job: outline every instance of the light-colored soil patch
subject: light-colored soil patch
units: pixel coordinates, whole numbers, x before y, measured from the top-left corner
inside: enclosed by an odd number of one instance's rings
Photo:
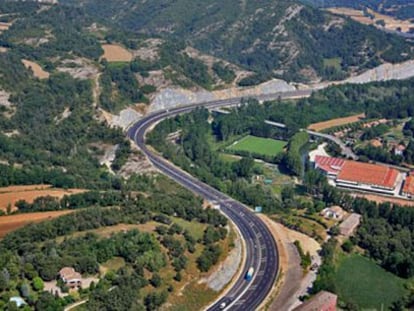
[[[134,57],[138,57],[141,59],[149,61],[154,61],[158,59],[159,57],[159,48],[164,41],[161,39],[157,39],[159,38],[153,39],[153,38],[144,41],[137,50],[133,51],[132,53]]]
[[[122,177],[127,178],[134,174],[143,174],[152,173],[156,172],[156,170],[149,160],[141,153],[136,145],[132,143],[131,147],[133,151],[129,156],[127,161],[121,169],[119,173]]]
[[[370,194],[356,194],[357,197],[362,197],[374,202],[381,203],[388,202],[401,205],[404,206],[414,206],[414,201],[412,201],[396,198],[387,197],[378,195]]]
[[[9,100],[10,96],[10,94],[2,90],[0,90],[0,106],[3,106],[7,108],[10,108],[12,104],[11,104]]]
[[[22,61],[25,67],[33,72],[34,76],[40,79],[45,79],[49,78],[50,74],[44,70],[36,63],[28,60],[22,59]]]
[[[322,122],[314,123],[309,126],[308,129],[316,131],[320,131],[337,126],[345,125],[351,123],[357,122],[366,117],[364,113],[348,117],[334,119]]]
[[[73,78],[85,80],[86,79],[95,79],[99,74],[99,69],[89,60],[81,58],[78,58],[73,60],[68,59],[62,61],[61,65],[57,69],[58,71],[70,74]]]
[[[34,213],[28,213],[15,215],[5,216],[0,216],[0,238],[4,237],[7,234],[13,231],[25,226],[30,223],[39,222],[46,220],[48,220],[62,216],[74,212],[74,210],[65,210],[63,211],[40,212]]]
[[[314,239],[304,234],[294,230],[292,230],[276,222],[271,222],[274,224],[273,226],[280,237],[285,237],[285,241],[288,241],[292,243],[296,241],[299,241],[305,253],[308,252],[313,256],[317,255],[321,247],[319,243]],[[265,220],[268,218],[264,215],[260,215],[261,218]]]
[[[390,30],[394,30],[401,29],[402,32],[407,32],[414,27],[414,23],[407,20],[399,20],[391,16],[381,14],[370,9],[367,11],[375,17],[371,19],[369,16],[364,16],[363,11],[347,8],[338,7],[340,8],[331,8],[327,10],[332,13],[347,16],[354,20],[363,24],[369,25],[373,25],[379,28],[382,28],[376,22],[383,20],[385,24],[385,29]]]
[[[32,203],[35,199],[39,197],[50,196],[58,198],[63,198],[63,196],[85,192],[87,190],[77,189],[68,189],[68,190],[53,188],[48,189],[40,190],[25,190],[9,192],[4,192],[0,193],[0,210],[7,211],[8,206],[11,206],[12,211],[16,210],[15,204],[20,200],[24,200],[29,203]]]
[[[0,32],[8,30],[12,24],[10,23],[8,23],[0,22]]]
[[[121,46],[120,45],[112,44],[103,44],[102,47],[104,51],[104,55],[101,57],[104,58],[109,62],[128,62],[132,61],[133,57],[132,53],[127,50]]]

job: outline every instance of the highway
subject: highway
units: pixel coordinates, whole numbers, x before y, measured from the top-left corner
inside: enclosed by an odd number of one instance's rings
[[[223,297],[208,308],[209,311],[220,310],[256,310],[270,292],[278,275],[279,267],[277,247],[272,235],[264,223],[246,206],[195,178],[167,161],[157,154],[152,152],[145,144],[145,135],[157,123],[167,118],[180,114],[187,113],[198,107],[217,108],[239,104],[242,98],[230,98],[232,99],[214,101],[179,107],[155,112],[148,115],[129,128],[128,135],[137,145],[157,169],[183,186],[206,199],[219,204],[221,210],[238,228],[245,243],[245,260],[243,264],[241,275]],[[271,94],[257,97],[258,100],[267,100],[281,98],[301,97],[311,95],[311,90]],[[245,274],[250,267],[254,267],[253,279],[249,282],[245,280]],[[226,308],[219,307],[225,302]]]

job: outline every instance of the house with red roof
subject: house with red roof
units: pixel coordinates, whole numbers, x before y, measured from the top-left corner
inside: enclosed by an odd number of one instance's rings
[[[321,291],[311,298],[293,310],[294,311],[335,311],[338,309],[336,308],[337,302],[337,295],[334,294],[326,291]]]

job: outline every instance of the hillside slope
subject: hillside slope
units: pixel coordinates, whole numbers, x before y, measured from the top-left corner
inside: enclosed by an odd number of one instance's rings
[[[182,40],[204,52],[227,60],[249,70],[255,71],[258,75],[244,84],[252,83],[267,79],[272,76],[297,81],[315,80],[318,76],[327,79],[340,79],[351,72],[373,67],[385,61],[396,62],[405,60],[412,55],[412,46],[400,38],[385,34],[371,27],[367,27],[343,18],[315,9],[294,1],[274,1],[270,0],[254,1],[241,1],[235,0],[225,1],[209,0],[201,2],[189,0],[166,1],[162,0],[147,1],[125,0],[114,0],[102,6],[99,0],[62,0],[60,3],[80,6],[91,16],[105,23],[113,23],[125,30],[152,36],[160,36],[167,39]]]

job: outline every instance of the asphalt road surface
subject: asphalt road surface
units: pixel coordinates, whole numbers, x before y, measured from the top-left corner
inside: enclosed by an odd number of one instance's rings
[[[219,310],[235,310],[254,311],[261,304],[270,292],[278,275],[279,267],[277,247],[272,235],[266,226],[248,207],[213,188],[201,182],[148,149],[145,143],[145,134],[157,123],[167,118],[180,114],[187,113],[198,107],[217,108],[234,105],[240,102],[242,98],[231,98],[233,99],[214,101],[159,111],[148,115],[129,128],[128,134],[152,163],[156,167],[163,173],[190,190],[208,200],[219,204],[222,211],[239,229],[246,246],[242,274],[222,298],[209,307],[208,311]],[[290,98],[310,95],[310,90],[279,93],[255,97],[260,100],[267,100],[281,98]],[[253,280],[249,281],[245,280],[245,275],[250,267],[254,268]]]

